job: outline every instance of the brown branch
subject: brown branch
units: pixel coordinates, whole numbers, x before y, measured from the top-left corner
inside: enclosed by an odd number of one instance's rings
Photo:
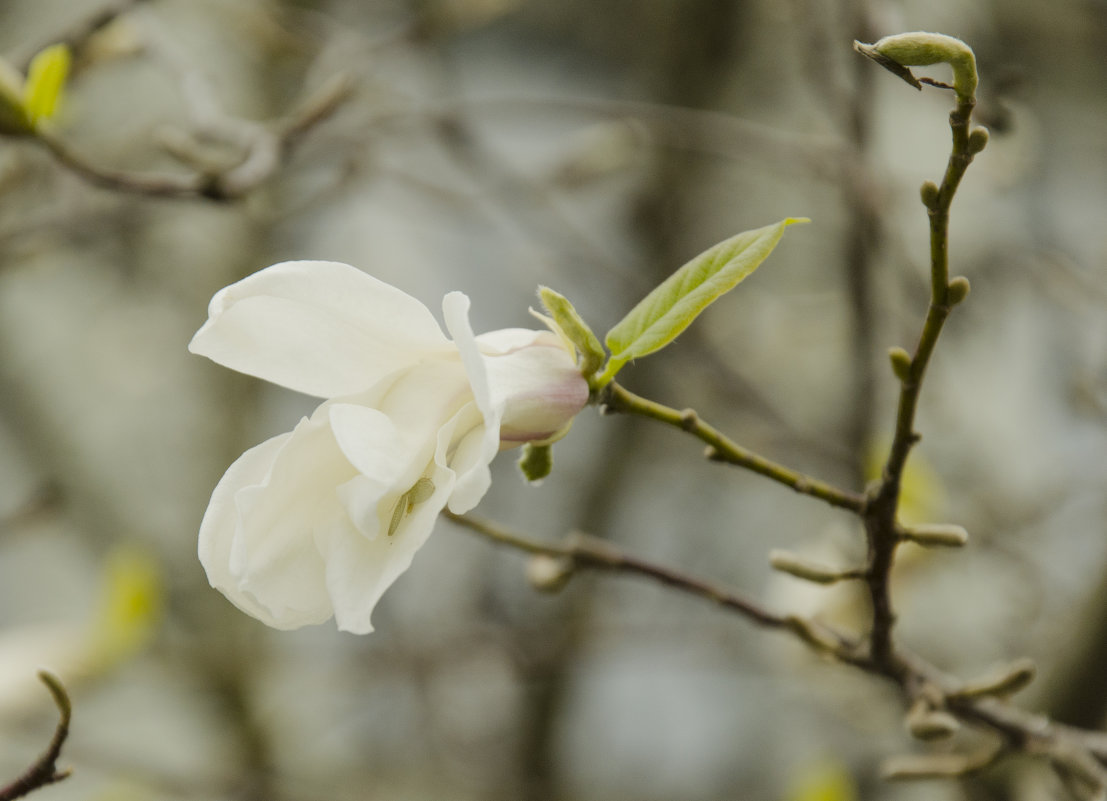
[[[849,638],[817,623],[789,615],[778,614],[718,583],[628,554],[607,541],[577,533],[560,544],[534,540],[491,521],[445,511],[443,515],[452,521],[497,543],[538,556],[552,557],[567,560],[569,570],[583,569],[648,578],[681,592],[695,596],[737,613],[751,622],[766,628],[791,631],[829,655],[848,662],[856,661],[855,645]]]
[[[23,797],[40,788],[63,780],[72,773],[69,769],[58,771],[57,764],[63,746],[68,736],[72,710],[71,702],[64,687],[59,679],[46,671],[41,671],[37,674],[50,692],[59,711],[60,716],[52,738],[46,751],[20,776],[6,787],[0,788],[0,801],[10,801]]]

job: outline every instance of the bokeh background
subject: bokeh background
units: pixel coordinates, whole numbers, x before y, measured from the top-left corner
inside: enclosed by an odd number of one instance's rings
[[[945,169],[950,98],[936,89],[918,93],[851,51],[851,41],[922,28],[961,36],[976,49],[982,78],[978,119],[993,131],[954,204],[952,272],[970,276],[974,292],[944,332],[921,407],[907,516],[965,524],[973,538],[966,551],[907,556],[895,575],[903,639],[943,667],[970,675],[1022,654],[1037,659],[1042,677],[1021,701],[1070,722],[1102,727],[1107,709],[1107,99],[1107,5],[1101,0],[315,0],[5,0],[0,5],[0,49],[16,66],[106,9],[124,12],[83,42],[57,131],[74,152],[102,169],[187,175],[198,160],[222,168],[242,158],[243,143],[337,78],[349,82],[351,97],[307,132],[254,191],[235,201],[154,198],[92,186],[31,141],[0,141],[0,775],[14,777],[47,742],[55,714],[33,671],[48,665],[68,683],[76,709],[65,760],[77,773],[42,799],[505,801],[787,801],[1055,799],[1061,792],[1041,766],[1017,760],[970,782],[887,786],[877,777],[883,757],[920,749],[903,734],[900,704],[887,689],[702,602],[633,580],[579,575],[556,597],[529,588],[525,560],[445,522],[377,610],[375,634],[355,638],[326,625],[287,634],[264,629],[209,588],[195,556],[195,534],[213,484],[242,450],[293,425],[315,401],[223,370],[185,351],[216,289],[272,262],[299,257],[347,261],[421,299],[435,311],[446,290],[470,293],[476,330],[527,324],[539,282],[560,290],[602,332],[668,272],[719,239],[790,216],[804,216],[763,268],[664,352],[626,369],[620,380],[639,393],[701,413],[754,451],[858,489],[891,433],[895,385],[883,353],[892,345],[913,346],[927,298],[926,218],[917,187]],[[601,417],[589,408],[555,450],[556,471],[539,489],[525,486],[505,453],[479,513],[540,537],[584,529],[642,555],[732,584],[767,603],[856,627],[864,611],[854,598],[771,574],[765,555],[779,546],[846,563],[862,551],[855,520],[751,475],[706,462],[694,440],[644,421]]]

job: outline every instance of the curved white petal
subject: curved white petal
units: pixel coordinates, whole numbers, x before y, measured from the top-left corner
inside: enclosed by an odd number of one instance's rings
[[[565,349],[557,335],[550,331],[516,328],[494,330],[477,336],[476,341],[482,354],[497,356],[502,355],[538,344],[549,345]]]
[[[430,311],[417,299],[346,264],[322,261],[294,261],[275,264],[219,291],[210,302],[209,319],[193,338],[188,349],[227,367],[318,397],[334,397],[361,392],[390,372],[415,363],[428,354],[449,350],[449,345]]]
[[[458,463],[459,469],[453,496],[450,501],[451,510],[457,512],[460,508],[471,509],[486,492],[491,482],[489,464],[499,450],[500,438],[500,423],[504,410],[502,401],[497,403],[493,400],[487,369],[468,318],[469,300],[462,292],[451,292],[443,299],[443,310],[446,326],[457,347],[471,385],[475,402],[484,420],[483,431],[478,435],[468,434],[464,449],[459,448],[467,464]]]
[[[316,542],[322,537],[361,536],[351,523],[336,489],[357,473],[340,451],[329,425],[326,404],[292,431],[240,456],[249,462],[241,468],[234,464],[215,491],[225,498],[210,508],[226,509],[226,494],[233,496],[234,516],[223,513],[211,523],[222,527],[209,538],[220,546],[210,549],[205,565],[212,583],[236,604],[272,627],[290,629],[327,620],[334,610],[324,581],[326,568]]]
[[[212,587],[219,590],[242,611],[271,625],[269,612],[253,598],[238,591],[237,578],[230,572],[230,555],[238,525],[238,515],[234,500],[236,492],[246,487],[259,485],[264,482],[278,453],[293,433],[289,432],[272,438],[246,451],[226,471],[214,490],[200,527],[198,547],[198,555]]]

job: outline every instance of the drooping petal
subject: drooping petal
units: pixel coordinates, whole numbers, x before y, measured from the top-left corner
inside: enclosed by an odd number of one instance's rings
[[[198,555],[212,587],[220,590],[229,600],[246,613],[268,623],[271,616],[254,598],[239,591],[237,578],[230,572],[230,555],[238,527],[238,515],[235,503],[235,495],[241,489],[262,484],[271,470],[273,461],[293,433],[289,432],[272,438],[246,451],[228,469],[214,490],[200,527],[198,547]]]
[[[483,429],[476,440],[466,442],[464,450],[468,464],[459,466],[457,480],[450,503],[451,510],[456,512],[460,508],[472,508],[486,492],[491,482],[489,464],[499,450],[500,438],[500,422],[503,415],[503,403],[494,403],[486,367],[468,318],[469,300],[462,292],[451,292],[443,299],[443,310],[446,326],[457,347],[471,386],[475,402],[484,420]]]
[[[235,487],[231,482],[246,474],[231,469],[223,481],[233,493],[236,518],[224,576],[231,584],[217,587],[234,602],[246,607],[262,621],[277,628],[288,629],[325,621],[332,615],[332,605],[325,583],[325,566],[316,541],[323,537],[361,536],[352,524],[335,489],[357,474],[341,452],[329,425],[328,409],[324,405],[263,454],[271,459],[262,480]]]
[[[209,319],[190,342],[189,349],[229,368],[311,395],[327,398],[353,394],[364,390],[388,373],[415,363],[428,354],[451,350],[431,312],[417,299],[346,264],[322,261],[294,261],[275,264],[219,291],[209,305]]]

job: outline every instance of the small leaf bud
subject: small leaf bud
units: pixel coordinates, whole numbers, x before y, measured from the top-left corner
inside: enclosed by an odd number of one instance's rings
[[[581,374],[586,378],[591,378],[602,366],[606,355],[602,345],[596,335],[582,318],[568,299],[548,287],[540,286],[539,295],[544,307],[552,319],[556,332],[573,345],[580,355],[580,364]]]
[[[888,349],[888,354],[894,374],[900,381],[905,382],[909,380],[912,363],[911,357],[905,349],[899,346],[895,346]]]
[[[572,560],[566,557],[540,554],[533,557],[528,563],[526,569],[527,579],[534,589],[547,593],[555,593],[561,590],[569,581],[573,572],[573,565]]]
[[[928,524],[909,527],[905,527],[902,532],[905,539],[925,547],[962,547],[968,542],[968,533],[964,527],[953,524]]]
[[[990,675],[966,684],[954,695],[963,698],[972,698],[985,696],[1008,697],[1020,691],[1032,682],[1036,675],[1036,665],[1029,659],[1023,658]]]
[[[907,754],[890,757],[884,760],[881,767],[881,774],[887,780],[915,780],[933,778],[947,778],[960,776],[980,766],[967,756],[953,753],[943,753],[939,754]]]
[[[538,444],[533,442],[524,444],[522,452],[517,464],[525,479],[530,483],[538,483],[552,472],[552,447],[548,444]]]
[[[968,149],[971,155],[975,155],[979,153],[987,146],[989,139],[989,133],[987,128],[979,126],[973,129],[970,134],[968,140]]]
[[[965,300],[969,294],[971,288],[969,280],[963,276],[959,276],[952,279],[947,288],[947,301],[950,306],[959,304]]]
[[[932,181],[927,180],[923,183],[920,190],[920,195],[923,203],[930,210],[938,207],[940,196],[940,191],[938,186]]]
[[[909,734],[918,739],[928,741],[943,739],[950,737],[960,729],[960,722],[948,712],[933,709],[925,700],[921,699],[911,706],[905,718],[905,725]]]
[[[820,584],[830,584],[851,577],[853,574],[816,564],[806,560],[791,552],[782,550],[772,550],[769,555],[769,560],[773,569],[780,571],[801,579]]]

